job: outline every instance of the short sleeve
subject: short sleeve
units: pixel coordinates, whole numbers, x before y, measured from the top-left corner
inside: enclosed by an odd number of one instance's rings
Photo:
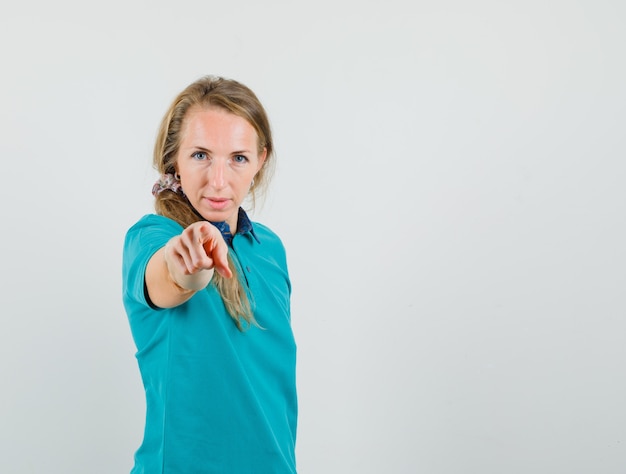
[[[122,272],[123,270],[123,299],[127,308],[134,305],[151,306],[146,297],[145,286],[145,273],[147,265],[152,256],[173,237],[181,233],[183,229],[179,224],[172,220],[159,215],[146,215],[128,230],[124,243]]]

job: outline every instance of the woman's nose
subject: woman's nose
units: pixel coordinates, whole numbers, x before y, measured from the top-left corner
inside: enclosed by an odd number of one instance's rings
[[[209,179],[210,185],[218,189],[224,187],[225,183],[225,164],[218,160],[215,160],[212,164],[209,169]]]

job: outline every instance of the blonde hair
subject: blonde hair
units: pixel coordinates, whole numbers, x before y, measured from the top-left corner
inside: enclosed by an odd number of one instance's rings
[[[194,107],[218,107],[247,120],[255,130],[257,135],[259,154],[266,150],[266,158],[262,167],[255,176],[250,192],[253,204],[256,202],[256,193],[265,189],[269,181],[273,164],[273,145],[269,121],[265,110],[253,91],[244,85],[234,80],[215,76],[205,76],[192,83],[175,98],[162,120],[158,133],[154,149],[154,166],[160,174],[175,174],[176,162],[185,118],[189,110]],[[243,327],[242,320],[249,324],[256,324],[248,295],[236,265],[229,254],[228,260],[233,277],[229,279],[215,273],[212,280],[218,291],[228,312],[241,331]],[[184,227],[203,219],[193,207],[184,195],[165,189],[156,196],[155,209],[157,213],[174,220]]]

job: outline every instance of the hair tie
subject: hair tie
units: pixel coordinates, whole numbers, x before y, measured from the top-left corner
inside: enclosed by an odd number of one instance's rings
[[[166,190],[170,190],[176,193],[184,195],[180,181],[175,175],[170,173],[166,173],[161,175],[154,185],[152,189],[152,193],[155,197],[159,195],[162,191]]]

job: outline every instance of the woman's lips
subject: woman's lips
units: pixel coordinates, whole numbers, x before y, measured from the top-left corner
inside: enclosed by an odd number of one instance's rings
[[[227,207],[228,204],[230,200],[226,198],[214,198],[208,197],[210,198],[206,198],[210,206],[214,209],[218,210],[222,210]]]

